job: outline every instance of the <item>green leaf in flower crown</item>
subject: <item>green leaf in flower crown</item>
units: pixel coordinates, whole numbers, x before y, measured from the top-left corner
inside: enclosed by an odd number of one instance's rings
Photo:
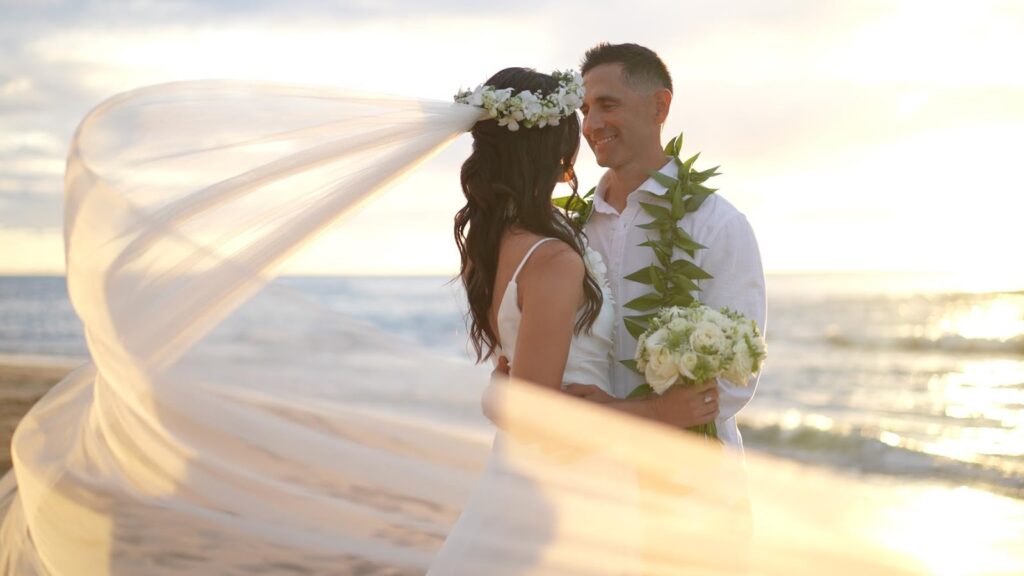
[[[631,399],[644,397],[653,394],[654,392],[653,388],[648,384],[646,383],[639,386],[629,393],[626,397],[626,399]]]
[[[681,274],[691,279],[709,279],[713,277],[692,262],[684,259],[680,259],[672,262],[671,265],[671,270],[672,274]]]
[[[642,311],[647,311],[659,307],[662,303],[663,299],[661,295],[654,293],[650,293],[632,300],[623,305],[625,307],[633,310]]]
[[[663,173],[656,171],[650,171],[649,174],[653,179],[661,185],[667,188],[670,188],[676,184],[677,180]]]

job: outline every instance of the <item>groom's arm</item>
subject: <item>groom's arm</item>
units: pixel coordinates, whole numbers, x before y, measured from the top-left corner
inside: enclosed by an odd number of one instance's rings
[[[686,428],[714,421],[719,412],[719,392],[717,382],[712,379],[698,386],[672,386],[660,396],[655,394],[633,399],[619,399],[607,394],[597,386],[573,383],[565,387],[565,393],[599,403],[618,411],[678,428]]]
[[[699,297],[701,302],[713,308],[728,307],[755,321],[762,334],[765,334],[766,320],[766,299],[765,280],[758,245],[752,228],[743,214],[737,213],[724,222],[708,243],[704,242],[708,247],[703,253],[701,268],[713,277],[698,284],[700,288]],[[754,397],[759,375],[745,387],[735,385],[723,378],[719,379],[719,399],[720,412],[718,420],[725,420],[734,416]]]

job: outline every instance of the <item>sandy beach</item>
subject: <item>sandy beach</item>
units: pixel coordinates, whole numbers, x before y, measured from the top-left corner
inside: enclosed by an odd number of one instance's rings
[[[11,468],[10,451],[11,438],[18,423],[31,406],[65,375],[70,371],[70,367],[64,365],[12,360],[0,362],[0,476]]]

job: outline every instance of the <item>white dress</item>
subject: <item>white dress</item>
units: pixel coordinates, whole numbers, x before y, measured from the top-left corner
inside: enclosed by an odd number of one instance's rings
[[[545,556],[545,544],[561,539],[566,526],[565,510],[555,506],[564,499],[541,493],[533,487],[524,475],[517,473],[517,466],[529,458],[531,467],[544,455],[533,446],[523,444],[498,430],[487,465],[474,491],[428,572],[431,576],[495,574],[562,574],[558,561]],[[615,327],[614,305],[604,274],[604,266],[599,254],[587,247],[584,262],[602,290],[603,303],[591,330],[573,335],[563,378],[563,385],[570,383],[594,384],[610,393],[609,372],[612,344]],[[503,345],[495,356],[505,355],[511,364],[515,362],[515,347],[521,315],[517,305],[517,276],[525,263],[539,245],[554,238],[545,238],[533,245],[520,263],[506,289],[497,314],[498,336]]]

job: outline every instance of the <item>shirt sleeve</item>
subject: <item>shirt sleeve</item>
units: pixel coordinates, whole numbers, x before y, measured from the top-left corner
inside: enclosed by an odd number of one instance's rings
[[[697,283],[701,291],[697,294],[701,302],[713,308],[728,307],[755,321],[763,336],[766,328],[766,296],[765,281],[759,249],[753,230],[745,216],[739,213],[729,218],[714,234],[703,254],[701,268],[713,277]],[[759,373],[745,387],[735,385],[723,378],[718,379],[720,414],[716,421],[721,422],[734,417],[753,398],[759,378]]]

